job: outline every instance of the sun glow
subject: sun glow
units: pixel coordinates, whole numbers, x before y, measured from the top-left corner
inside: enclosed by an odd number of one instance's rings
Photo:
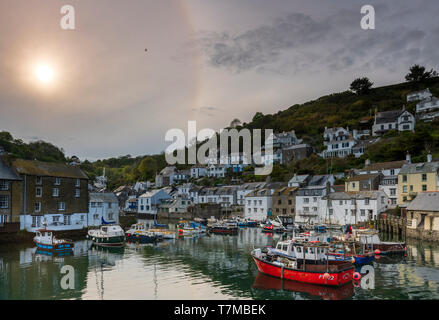
[[[54,70],[48,65],[39,65],[35,68],[35,72],[34,73],[39,82],[43,83],[44,84],[48,84],[52,82],[53,82],[55,74],[54,75]]]

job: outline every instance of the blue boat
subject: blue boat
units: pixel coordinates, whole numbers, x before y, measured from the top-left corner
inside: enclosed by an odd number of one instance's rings
[[[73,241],[69,240],[60,239],[56,239],[51,230],[42,229],[36,231],[36,235],[33,239],[38,249],[36,250],[41,250],[51,252],[60,253],[73,250],[74,245]]]
[[[327,253],[328,259],[328,260],[343,261],[349,261],[353,263],[355,265],[361,265],[368,264],[373,262],[375,258],[375,256],[373,253],[352,255],[353,254],[346,254],[346,255],[341,252],[336,252],[338,253],[331,252],[333,253]]]

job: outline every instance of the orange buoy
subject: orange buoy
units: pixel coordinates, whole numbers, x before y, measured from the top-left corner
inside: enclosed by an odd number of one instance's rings
[[[351,261],[354,265],[356,261],[354,256],[353,258],[352,256]]]

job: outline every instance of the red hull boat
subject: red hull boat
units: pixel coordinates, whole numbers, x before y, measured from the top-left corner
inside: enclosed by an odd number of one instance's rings
[[[324,264],[313,264],[305,265],[305,269],[298,269],[290,268],[274,262],[269,262],[260,257],[257,257],[252,251],[252,256],[260,272],[274,277],[307,283],[331,286],[340,286],[353,280],[354,267],[351,263],[342,261],[329,261],[328,265]]]

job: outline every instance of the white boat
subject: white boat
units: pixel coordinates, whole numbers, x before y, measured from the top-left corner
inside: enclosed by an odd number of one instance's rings
[[[93,229],[88,231],[88,238],[92,240],[95,245],[110,247],[115,246],[120,246],[124,245],[125,241],[125,235],[124,231],[120,226],[115,224],[116,225],[106,225],[102,226],[98,229]]]

